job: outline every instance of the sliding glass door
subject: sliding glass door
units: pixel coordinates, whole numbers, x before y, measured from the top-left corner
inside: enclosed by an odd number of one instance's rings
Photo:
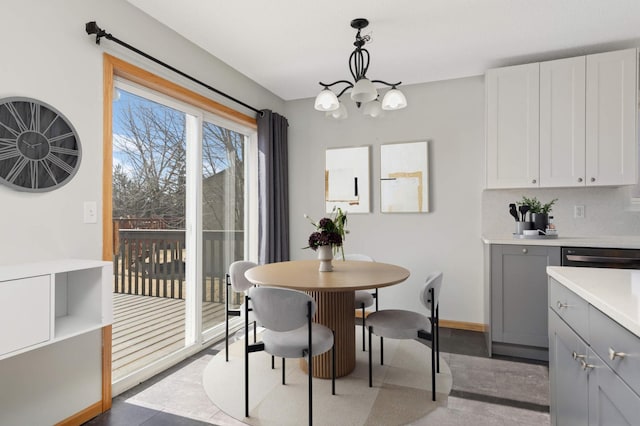
[[[252,240],[248,235],[252,215],[245,206],[254,206],[248,170],[256,164],[250,157],[255,151],[255,131],[127,81],[116,80],[112,109],[113,137],[112,149],[113,169],[112,180],[114,283],[113,382],[182,351],[186,353],[221,334],[224,320],[225,274],[231,261],[248,258]]]

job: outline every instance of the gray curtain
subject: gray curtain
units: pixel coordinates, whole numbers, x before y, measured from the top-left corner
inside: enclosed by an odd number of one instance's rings
[[[259,237],[259,263],[263,264],[289,260],[289,213],[288,190],[288,122],[286,118],[269,110],[263,110],[257,119],[258,131],[258,146],[259,156],[258,165],[259,181],[258,186],[259,208],[259,223],[258,227]]]

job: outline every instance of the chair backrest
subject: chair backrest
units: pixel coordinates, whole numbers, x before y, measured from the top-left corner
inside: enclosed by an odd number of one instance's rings
[[[272,287],[254,287],[248,290],[248,294],[251,299],[251,304],[254,314],[262,326],[267,329],[279,332],[294,330],[300,328],[308,323],[308,302],[311,302],[311,315],[314,316],[316,307],[314,299],[306,293],[296,290]]]
[[[348,260],[365,261],[374,262],[373,258],[367,255],[363,254],[351,253],[353,254],[345,254],[344,256],[344,260]],[[342,260],[342,255],[338,254],[340,255],[337,255],[337,259]]]
[[[443,276],[443,272],[434,272],[427,277],[425,284],[420,294],[420,299],[422,303],[427,309],[431,311],[433,306],[434,311],[438,304],[440,289],[442,284]],[[433,305],[431,302],[431,293],[429,290],[433,287]]]
[[[247,261],[236,261],[231,264],[229,268],[229,275],[232,289],[236,292],[243,292],[253,286],[253,285],[250,281],[246,279],[245,274],[247,270],[257,266],[257,264],[253,262]]]

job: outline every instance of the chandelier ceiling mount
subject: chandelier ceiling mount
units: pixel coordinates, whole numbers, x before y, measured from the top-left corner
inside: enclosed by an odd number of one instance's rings
[[[355,48],[349,58],[349,67],[353,82],[346,80],[338,80],[332,83],[318,82],[324,88],[315,99],[315,110],[324,111],[329,118],[342,119],[348,118],[346,108],[339,99],[347,90],[351,89],[351,98],[356,104],[358,108],[364,104],[363,113],[371,117],[381,117],[384,110],[395,110],[404,108],[407,104],[404,94],[397,88],[402,82],[391,83],[381,80],[369,80],[366,75],[369,67],[370,59],[370,54],[364,46],[371,41],[370,35],[361,35],[361,30],[368,26],[369,22],[366,18],[356,18],[351,21],[351,27],[357,30],[354,43]],[[384,96],[382,102],[378,99],[379,95],[374,83],[382,84],[390,88]],[[343,83],[344,87],[337,95],[329,88]]]

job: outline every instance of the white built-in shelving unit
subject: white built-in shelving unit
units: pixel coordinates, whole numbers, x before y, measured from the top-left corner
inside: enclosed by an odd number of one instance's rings
[[[112,262],[75,259],[62,260],[4,266],[0,266],[0,346],[0,360],[101,328],[113,322],[111,290],[112,272]]]

